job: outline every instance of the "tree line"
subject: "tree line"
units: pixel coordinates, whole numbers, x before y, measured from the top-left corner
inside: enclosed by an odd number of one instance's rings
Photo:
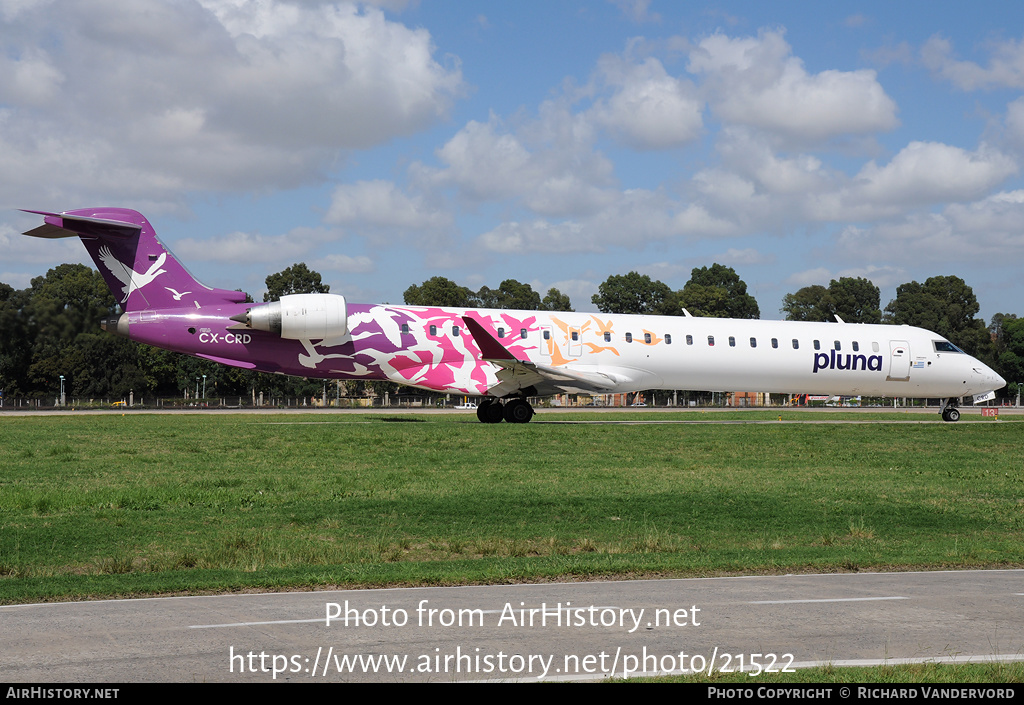
[[[116,301],[97,271],[81,264],[63,264],[32,280],[30,286],[22,291],[0,282],[0,389],[5,400],[56,398],[63,374],[67,396],[81,399],[125,398],[129,395],[193,398],[204,389],[208,398],[262,394],[277,397],[309,397],[323,394],[324,381],[252,372],[139,344],[99,330],[99,319],[117,313]],[[781,312],[790,320],[907,324],[933,330],[997,370],[1012,386],[1002,394],[1016,394],[1017,382],[1024,381],[1024,321],[1013,314],[996,314],[989,325],[975,317],[980,309],[971,287],[956,276],[941,276],[899,286],[896,297],[882,310],[879,289],[866,279],[842,277],[826,286],[810,285],[783,297]],[[638,272],[609,276],[590,300],[602,313],[704,316],[759,319],[759,306],[733,268],[718,264],[692,269],[690,280],[679,291]],[[509,278],[493,289],[484,286],[475,292],[439,275],[406,289],[403,298],[407,305],[534,310],[573,311],[569,297],[553,287],[543,297],[529,285]],[[267,277],[265,302],[293,293],[330,293],[320,274],[300,263]],[[397,385],[385,382],[348,381],[342,393],[351,396],[397,391]]]

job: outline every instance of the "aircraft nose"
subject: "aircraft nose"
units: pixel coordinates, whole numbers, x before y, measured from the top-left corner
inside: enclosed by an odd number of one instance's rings
[[[1006,381],[997,373],[989,367],[983,364],[980,364],[974,369],[987,389],[996,390],[1000,389],[1006,385]]]

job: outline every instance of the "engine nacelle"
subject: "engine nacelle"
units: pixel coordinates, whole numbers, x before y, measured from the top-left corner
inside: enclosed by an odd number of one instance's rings
[[[275,333],[286,339],[321,339],[342,337],[347,334],[347,312],[345,299],[342,295],[326,294],[294,294],[282,296],[279,301],[251,308],[245,315],[245,324],[254,329]]]

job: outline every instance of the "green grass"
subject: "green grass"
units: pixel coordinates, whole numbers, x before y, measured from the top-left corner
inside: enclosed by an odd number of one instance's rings
[[[745,424],[737,425],[479,424],[469,415],[129,415],[0,417],[0,602],[160,593],[344,585],[452,584],[611,576],[663,575],[686,576],[763,572],[957,568],[1024,565],[1024,423],[1012,420],[916,424]],[[938,421],[938,414],[767,411],[737,413],[738,419],[884,419]],[[548,411],[538,421],[729,419],[731,415],[694,413],[562,414]]]

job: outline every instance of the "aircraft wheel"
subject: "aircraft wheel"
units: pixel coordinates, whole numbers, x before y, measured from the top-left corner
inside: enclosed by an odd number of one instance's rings
[[[503,419],[503,414],[504,410],[502,404],[496,401],[490,401],[482,404],[478,407],[477,412],[478,419],[484,423],[500,423]]]
[[[504,411],[504,417],[507,422],[512,423],[525,423],[529,422],[533,415],[534,411],[528,402],[522,399],[513,399],[505,404]]]
[[[960,417],[960,413],[958,409],[954,407],[950,407],[945,410],[943,414],[944,420],[948,422],[957,422]]]

